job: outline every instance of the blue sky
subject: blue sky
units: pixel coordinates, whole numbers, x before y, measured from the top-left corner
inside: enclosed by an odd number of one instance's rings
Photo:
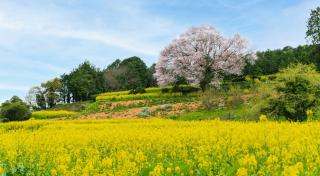
[[[100,68],[104,68],[116,59],[120,59],[136,55],[144,59],[148,65],[157,61],[160,50],[172,40],[191,26],[207,24],[213,26],[226,36],[231,36],[238,33],[250,40],[250,47],[254,50],[260,50],[280,48],[288,45],[293,46],[306,43],[305,37],[306,23],[310,10],[320,5],[320,0],[89,0],[0,0],[0,103],[14,95],[24,98],[29,88],[69,71],[83,61],[87,59]]]

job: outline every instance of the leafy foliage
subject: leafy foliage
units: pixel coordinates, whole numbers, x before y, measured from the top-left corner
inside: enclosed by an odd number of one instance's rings
[[[57,78],[55,78],[55,79],[47,81],[46,83],[42,83],[41,86],[42,87],[44,88],[44,92],[43,93],[45,97],[45,99],[47,103],[48,108],[52,108],[53,107],[60,101],[59,92],[61,90],[62,86],[61,81]]]
[[[110,91],[127,90],[135,89],[140,88],[145,88],[151,85],[153,80],[152,75],[152,70],[149,70],[144,62],[138,57],[132,57],[128,58],[123,60],[124,61],[117,60],[108,67],[105,72],[104,75],[106,90]]]
[[[320,68],[320,46],[314,45],[305,45],[303,46],[299,46],[295,48],[289,47],[285,47],[282,49],[273,50],[269,50],[262,52],[256,52],[257,59],[253,62],[247,62],[247,63],[243,71],[243,76],[249,75],[254,76],[274,74],[287,67],[290,65],[299,63],[306,64],[312,64],[316,65],[318,71]]]
[[[2,118],[7,119],[11,121],[18,121],[27,120],[30,118],[31,114],[29,108],[26,103],[23,102],[19,97],[15,96],[14,95],[11,99],[5,102],[1,105],[0,114],[0,118]]]
[[[64,99],[69,100],[73,100],[74,102],[83,101],[94,99],[94,95],[95,95],[104,91],[103,82],[102,72],[101,72],[94,66],[87,61],[81,64],[80,64],[78,68],[74,69],[68,76],[62,78],[66,79],[61,82],[64,83],[65,90],[69,91],[69,93],[64,94],[68,97],[64,98]]]
[[[303,121],[307,119],[307,115],[306,113],[308,109],[316,108],[319,103],[320,74],[316,72],[314,65],[306,65],[298,64],[298,65],[283,69],[277,75],[277,82],[276,89],[278,93],[278,96],[270,100],[269,107],[264,110],[269,112],[277,118],[283,116],[289,120],[296,121]]]
[[[45,94],[41,87],[35,86],[37,87],[32,87],[28,92],[27,96],[26,97],[27,104],[34,110],[45,109],[47,108]]]
[[[307,38],[310,38],[312,42],[312,43],[316,44],[320,44],[320,7],[317,7],[317,8],[311,11],[310,18],[308,20],[307,30],[306,34]]]

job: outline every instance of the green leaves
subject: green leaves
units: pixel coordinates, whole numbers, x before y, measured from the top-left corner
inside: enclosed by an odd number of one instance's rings
[[[299,65],[289,67],[280,71],[276,76],[276,84],[275,89],[277,90],[278,96],[270,99],[269,107],[265,110],[277,117],[284,116],[289,120],[296,121],[303,121],[307,119],[306,110],[314,108],[319,104],[319,94],[318,94],[320,83],[320,74],[316,72],[314,65],[307,65],[297,64]]]
[[[310,18],[308,19],[307,30],[306,34],[307,38],[311,39],[312,43],[315,44],[320,44],[320,7],[317,7],[317,8],[311,11]]]
[[[11,99],[5,102],[1,105],[0,114],[0,118],[8,119],[11,121],[17,121],[26,120],[30,118],[31,114],[29,108],[19,97],[15,96],[14,95]]]
[[[123,60],[124,61],[117,60],[108,67],[104,74],[104,78],[106,83],[107,90],[112,90],[110,91],[119,90],[128,90],[147,87],[151,84],[153,80],[151,71],[147,67],[145,63],[138,57],[132,57],[128,58]]]

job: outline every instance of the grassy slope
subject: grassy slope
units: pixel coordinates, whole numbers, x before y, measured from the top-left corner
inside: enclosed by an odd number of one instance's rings
[[[80,112],[84,110],[87,105],[91,103],[90,101],[86,101],[84,102],[79,102],[67,104],[59,104],[54,107],[54,108],[48,110],[64,110],[69,111]]]
[[[97,113],[104,113],[127,112],[134,109],[139,109],[144,108],[149,110],[153,108],[153,112],[150,113],[150,116],[154,116],[160,113],[162,117],[178,120],[204,120],[209,119],[218,118],[226,120],[238,120],[242,119],[247,120],[255,120],[258,118],[254,115],[250,115],[251,105],[246,104],[242,104],[234,106],[230,105],[220,108],[214,108],[211,110],[206,110],[201,108],[200,97],[200,93],[193,93],[188,95],[184,95],[176,96],[176,94],[166,94],[169,96],[154,96],[154,94],[162,95],[159,88],[150,88],[152,89],[147,89],[147,93],[134,95],[130,94],[131,98],[124,98],[122,97],[128,95],[128,91],[114,92],[104,93],[98,96],[106,98],[103,101],[99,99],[95,102],[84,102],[62,105],[58,105],[51,110],[61,110],[74,111],[84,115],[89,115]],[[175,107],[171,108],[164,108],[166,109],[159,108],[154,110],[155,107],[159,107],[168,105],[170,106],[174,106],[178,104],[189,104],[191,103],[195,103],[199,104],[199,107],[190,109],[187,106],[185,110],[180,110],[179,112],[175,111]],[[130,102],[138,101],[134,100],[139,98],[138,103],[130,103]],[[118,104],[110,109],[109,106],[113,106],[113,104]],[[146,96],[152,92],[153,96]],[[108,108],[101,108],[101,106],[105,106]],[[107,114],[106,117],[110,117]],[[108,98],[113,97],[115,98]],[[135,112],[138,115],[139,114]]]

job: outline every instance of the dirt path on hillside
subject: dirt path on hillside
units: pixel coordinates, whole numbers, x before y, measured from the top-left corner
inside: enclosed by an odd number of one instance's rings
[[[91,119],[112,118],[138,118],[138,114],[147,109],[153,116],[160,117],[174,115],[178,115],[187,112],[192,112],[197,110],[201,106],[200,102],[189,102],[191,103],[186,103],[166,104],[158,105],[147,107],[131,108],[126,110],[113,112],[103,112],[86,115],[80,117],[80,119]],[[109,104],[101,105],[99,107],[101,112],[107,109],[112,111],[115,108],[120,105],[121,106],[129,106],[148,102],[145,100],[131,100],[129,101],[113,102]],[[250,94],[248,95],[242,95],[241,97],[244,102],[245,103],[249,101],[251,97],[255,96],[254,94]]]
[[[114,112],[103,112],[87,115],[80,117],[82,119],[91,119],[112,118],[137,118],[139,113],[146,109],[151,113],[155,113],[155,116],[161,116],[161,113],[165,112],[167,114],[177,115],[187,111],[194,111],[200,107],[200,103],[196,102],[191,102],[193,103],[182,103],[163,105],[159,105],[148,107],[132,108],[124,111]]]

